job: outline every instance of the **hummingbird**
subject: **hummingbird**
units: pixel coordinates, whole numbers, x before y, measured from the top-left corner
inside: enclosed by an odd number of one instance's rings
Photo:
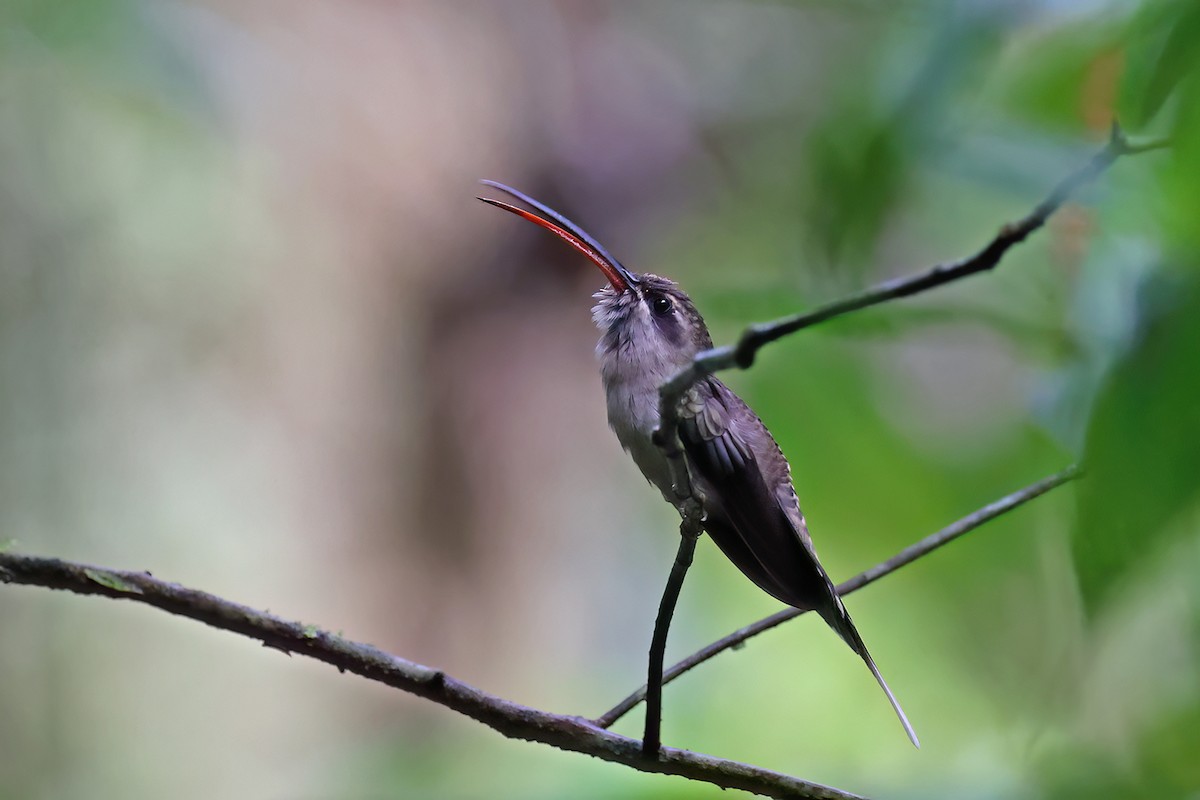
[[[920,742],[904,711],[881,674],[816,553],[791,479],[790,465],[764,423],[746,403],[714,375],[697,380],[678,401],[678,431],[691,477],[701,496],[704,530],[733,564],[763,591],[787,605],[816,612],[869,667],[915,747]],[[609,425],[646,478],[670,504],[678,506],[670,463],[653,438],[660,421],[660,387],[713,345],[707,326],[689,296],[670,278],[628,270],[585,230],[545,204],[503,183],[484,179],[485,184],[525,203],[543,216],[503,201],[482,197],[477,198],[551,231],[598,267],[608,282],[594,297],[593,319],[601,334],[596,350],[606,397]]]

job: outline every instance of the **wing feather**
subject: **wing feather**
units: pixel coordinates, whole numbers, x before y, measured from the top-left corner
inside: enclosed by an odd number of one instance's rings
[[[751,411],[719,381],[711,379],[700,386],[702,407],[681,423],[680,431],[684,449],[706,495],[707,529],[716,543],[747,576],[769,594],[792,606],[815,609],[836,601],[830,594],[832,588],[808,542],[807,532],[797,528],[792,516],[804,524],[797,512],[790,516],[763,473],[761,450],[775,445],[762,427],[763,442],[749,441],[743,426],[731,424],[734,419]]]
[[[911,741],[919,748],[919,741],[902,708],[881,675],[814,550],[790,478],[786,460],[759,419],[738,396],[713,377],[695,387],[696,396],[689,398],[688,407],[695,412],[681,422],[680,433],[686,455],[705,496],[706,529],[713,540],[744,574],[766,592],[788,605],[816,610],[836,632],[862,658],[882,688]]]

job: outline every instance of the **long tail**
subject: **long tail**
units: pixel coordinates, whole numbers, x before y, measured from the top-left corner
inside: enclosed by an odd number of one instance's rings
[[[915,747],[920,748],[920,742],[904,711],[881,674],[841,601],[835,596],[835,604],[827,609],[818,609],[821,615],[830,626],[866,664],[883,690],[910,740]]]

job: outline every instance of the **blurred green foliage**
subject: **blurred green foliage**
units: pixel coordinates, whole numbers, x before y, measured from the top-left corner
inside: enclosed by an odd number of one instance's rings
[[[1200,687],[1196,677],[1200,488],[1200,343],[1197,255],[1200,104],[1196,102],[1197,4],[1149,3],[1126,16],[1109,9],[1011,36],[1001,34],[1012,21],[991,17],[982,36],[963,21],[947,36],[974,43],[956,56],[929,56],[929,75],[970,74],[978,83],[928,80],[918,59],[906,67],[929,98],[909,117],[881,98],[877,86],[888,79],[886,50],[872,49],[843,76],[829,117],[815,127],[797,169],[807,174],[806,237],[839,272],[832,280],[752,271],[748,290],[718,273],[700,293],[729,342],[745,319],[769,317],[821,301],[855,285],[855,257],[886,263],[891,275],[975,251],[1003,221],[1022,215],[1059,179],[1094,152],[1109,121],[1120,117],[1135,140],[1170,137],[1171,150],[1123,160],[1082,196],[1109,230],[1078,255],[1063,250],[1075,234],[1061,220],[1008,257],[997,273],[931,296],[838,321],[764,355],[752,375],[733,377],[786,445],[809,517],[835,529],[862,531],[878,526],[883,506],[889,526],[867,542],[902,546],[906,532],[932,528],[950,511],[945,498],[975,495],[980,502],[1009,476],[1079,458],[1089,472],[1074,493],[1075,513],[1057,519],[1070,533],[1069,565],[1049,553],[1046,535],[1006,520],[963,547],[972,553],[939,553],[940,566],[925,565],[922,584],[954,602],[960,616],[960,642],[974,642],[976,679],[1006,687],[1009,724],[1032,726],[1032,781],[1016,791],[986,782],[956,790],[967,796],[1189,797],[1200,789],[1194,754],[1200,751]],[[895,353],[903,340],[932,341],[967,333],[983,353],[999,344],[1042,370],[1040,385],[1026,399],[1031,417],[1006,428],[1006,437],[981,446],[986,413],[975,417],[971,435],[922,427],[917,442],[902,432],[918,418],[938,414],[908,403],[896,370],[864,358],[873,348]],[[1000,602],[994,586],[1041,559],[1056,585],[1021,582]],[[896,230],[900,220],[915,232],[936,230],[937,250]],[[845,539],[830,560],[835,576],[848,574]],[[1159,652],[1137,640],[1138,629],[1169,637]],[[908,270],[895,259],[896,240],[907,249]],[[903,592],[909,576],[896,576],[887,591]],[[1083,618],[1075,617],[1071,590],[1076,586]],[[1190,599],[1180,609],[1165,600],[1181,593]],[[740,225],[725,229],[737,250]],[[1064,262],[1078,262],[1078,278],[1063,270]],[[942,224],[924,222],[924,214],[944,215]],[[945,471],[950,451],[960,467]],[[962,138],[948,142],[947,126]]]
[[[512,39],[513,64],[544,50],[551,65],[511,67],[526,80],[486,88],[514,106],[508,125],[533,141],[570,126],[511,85],[546,86],[609,41],[651,51],[695,109],[685,140],[700,143],[654,183],[625,178],[645,209],[677,189],[674,208],[641,246],[653,271],[681,279],[706,315],[718,343],[732,341],[744,324],[793,312],[883,279],[972,253],[1099,149],[1115,116],[1135,142],[1168,135],[1171,149],[1122,159],[991,274],[822,326],[766,349],[752,372],[728,377],[767,422],[788,455],[819,552],[838,581],[985,503],[1078,459],[1088,475],[852,598],[854,617],[926,744],[913,755],[861,665],[812,620],[789,626],[699,669],[666,690],[665,741],[785,770],[872,796],[1006,798],[1196,798],[1200,786],[1200,276],[1200,4],[1190,1],[997,3],[908,0],[896,3],[669,3],[628,6],[514,3],[489,36]],[[204,352],[212,331],[171,327],[210,315],[201,293],[243,290],[240,262],[208,257],[225,197],[209,161],[224,158],[224,138],[246,133],[220,114],[182,115],[226,91],[248,106],[273,102],[238,83],[239,62],[218,51],[205,66],[179,42],[208,42],[221,4],[11,1],[0,7],[0,150],[5,156],[0,227],[0,443],[17,442],[34,420],[61,443],[88,414],[90,396],[54,371],[81,370],[72,345],[90,339],[90,314],[123,316],[177,292],[171,313],[146,314],[155,339]],[[501,739],[442,710],[403,709],[364,721],[359,740],[324,744],[313,796],[725,797],[723,793]],[[102,737],[105,767],[80,779],[100,796],[147,796],[136,735],[160,741],[159,731],[86,730],[63,698],[31,706],[31,692],[0,679],[0,708],[21,723],[0,726],[0,799],[70,797],[72,785],[49,778]],[[621,596],[656,591],[667,569],[628,542],[671,530],[669,513],[647,492],[645,529],[612,538],[604,613],[646,622],[588,653],[579,671],[560,675],[557,651],[529,654],[534,678],[591,707],[558,709],[597,714],[639,681],[650,609],[622,610]],[[776,608],[703,544],[684,592],[669,655],[679,655]],[[2,451],[0,494],[15,534],[35,484],[53,521],[65,505],[40,477],[74,451],[47,446]],[[539,150],[529,172],[570,176],[571,164],[605,155],[558,141]],[[239,277],[220,288],[162,277],[214,271]],[[600,234],[612,220],[579,218],[618,255],[633,247]],[[445,55],[476,46],[437,27]],[[321,61],[277,70],[316,83]],[[112,239],[94,238],[96,217],[119,229]],[[399,157],[403,186],[422,152]],[[65,670],[64,644],[54,639],[45,648]],[[117,285],[106,306],[95,302],[96,285]],[[592,39],[563,33],[582,18]],[[252,752],[237,767],[266,771]],[[636,736],[636,712],[618,728]],[[433,114],[426,98],[411,115]],[[280,128],[303,139],[302,124]]]
[[[1183,84],[1191,84],[1191,89],[1184,89],[1185,98],[1179,101],[1187,103],[1186,95],[1193,92],[1196,73],[1200,70],[1200,56],[1195,45],[1200,38],[1200,8],[1192,3],[1160,2],[1146,6],[1133,28],[1137,44],[1129,54],[1130,68],[1124,84],[1125,94],[1124,103],[1136,125],[1145,125],[1151,122],[1173,93]]]
[[[1200,361],[1200,272],[1193,268],[1182,276],[1164,275],[1143,288],[1139,312],[1139,330],[1129,348],[1114,365],[1094,404],[1084,457],[1089,476],[1079,491],[1079,518],[1073,540],[1073,551],[1085,603],[1093,613],[1129,576],[1138,574],[1148,561],[1152,563],[1176,539],[1195,539],[1191,518],[1200,497],[1200,406],[1193,383]]]

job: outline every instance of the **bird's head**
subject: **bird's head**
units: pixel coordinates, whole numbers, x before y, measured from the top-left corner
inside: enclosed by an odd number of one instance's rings
[[[661,383],[689,364],[696,354],[713,346],[706,325],[691,300],[674,281],[650,273],[640,274],[628,270],[588,233],[555,210],[519,191],[500,183],[484,180],[484,184],[509,194],[541,212],[541,216],[508,203],[481,197],[482,201],[515,214],[552,232],[594,263],[609,281],[595,296],[597,302],[592,311],[594,320],[602,335],[597,350],[603,364],[606,379],[649,378]]]

